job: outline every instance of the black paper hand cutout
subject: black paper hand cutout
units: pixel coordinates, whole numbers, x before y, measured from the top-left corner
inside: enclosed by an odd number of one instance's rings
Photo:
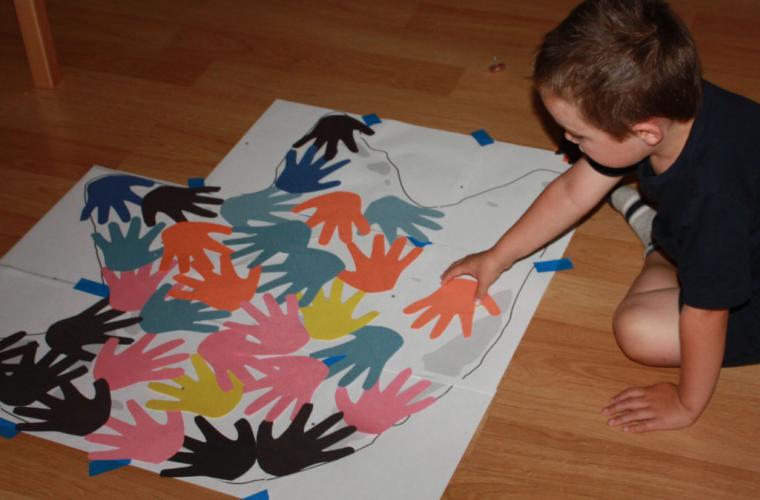
[[[159,211],[164,213],[176,222],[182,222],[187,220],[183,212],[189,212],[199,216],[212,218],[217,216],[217,213],[199,206],[200,204],[221,205],[224,200],[209,196],[202,196],[202,193],[210,193],[219,191],[220,187],[197,187],[191,188],[168,186],[161,186],[149,192],[142,200],[142,213],[143,219],[147,226],[154,226],[156,222],[156,215]]]
[[[83,436],[94,432],[108,421],[111,408],[111,398],[108,383],[103,379],[98,379],[93,384],[96,393],[94,398],[90,399],[81,394],[69,381],[61,384],[64,399],[59,399],[49,395],[44,395],[38,400],[49,408],[20,407],[14,409],[14,413],[20,416],[41,420],[41,422],[25,423],[17,424],[17,430],[22,431],[38,432],[43,431],[56,431],[74,435]]]
[[[90,361],[94,359],[96,355],[83,349],[83,346],[93,344],[104,344],[109,338],[114,337],[118,339],[119,344],[130,344],[135,340],[131,338],[105,335],[106,333],[133,325],[141,321],[140,317],[124,319],[107,323],[125,313],[115,310],[110,310],[100,313],[98,312],[108,306],[109,302],[108,298],[104,298],[79,314],[59,321],[50,326],[45,335],[46,342],[52,350],[68,355],[77,360]]]
[[[253,432],[249,422],[242,418],[234,423],[238,434],[237,439],[230,439],[223,435],[202,416],[195,416],[195,422],[206,440],[205,442],[186,436],[183,446],[191,452],[179,452],[170,458],[171,461],[190,464],[186,467],[162,470],[160,475],[166,477],[179,477],[204,476],[227,480],[236,479],[252,468],[256,460],[256,444]]]
[[[5,361],[12,359],[15,357],[23,354],[30,349],[33,342],[28,343],[22,346],[10,348],[26,336],[26,332],[20,331],[7,337],[0,339],[0,369],[6,370],[9,366]]]
[[[353,135],[355,130],[367,135],[374,135],[374,131],[364,123],[346,115],[332,115],[320,119],[314,128],[297,142],[292,147],[298,148],[310,141],[315,140],[314,145],[315,151],[319,151],[323,144],[327,143],[326,153],[324,158],[327,162],[336,156],[337,152],[338,143],[343,142],[353,154],[359,151]]]
[[[325,432],[342,419],[343,413],[339,412],[327,418],[307,431],[305,429],[314,404],[309,403],[303,405],[296,417],[286,431],[279,437],[275,439],[272,435],[272,422],[262,421],[257,432],[259,466],[266,472],[275,476],[283,476],[297,472],[311,465],[334,461],[351,454],[355,451],[352,447],[347,447],[326,451],[325,449],[339,442],[355,432],[356,428],[352,426],[341,428],[330,434],[322,436]]]
[[[87,373],[87,369],[84,365],[66,372],[78,360],[66,356],[56,362],[61,354],[52,350],[48,352],[36,363],[35,359],[38,346],[37,342],[32,342],[21,348],[25,350],[19,363],[6,371],[5,365],[0,373],[0,401],[11,406],[25,406],[42,399],[52,388],[60,386]]]

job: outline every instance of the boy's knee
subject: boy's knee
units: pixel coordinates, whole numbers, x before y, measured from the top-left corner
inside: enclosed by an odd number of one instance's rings
[[[651,332],[647,325],[647,321],[640,307],[623,300],[616,310],[613,317],[613,331],[617,342],[620,348],[626,356],[635,361],[645,363],[649,360],[651,352],[650,339]]]

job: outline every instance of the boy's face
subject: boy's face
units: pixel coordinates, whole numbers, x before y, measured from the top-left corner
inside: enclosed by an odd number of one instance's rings
[[[596,162],[608,167],[626,167],[637,163],[650,155],[652,151],[648,144],[635,134],[628,136],[621,142],[607,133],[587,123],[581,116],[578,110],[574,105],[552,93],[542,91],[541,96],[544,105],[554,119],[565,131],[565,138],[579,146],[580,150]]]

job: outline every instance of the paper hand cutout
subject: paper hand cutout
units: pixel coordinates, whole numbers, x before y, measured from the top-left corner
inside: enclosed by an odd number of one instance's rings
[[[195,354],[191,356],[191,361],[198,377],[196,381],[186,374],[172,380],[178,385],[170,385],[158,382],[153,382],[148,385],[148,389],[173,397],[177,400],[151,400],[146,403],[146,408],[163,411],[187,411],[214,418],[225,416],[235,408],[241,400],[243,392],[243,384],[231,373],[233,388],[228,391],[221,390],[212,371],[200,355]]]
[[[254,260],[247,265],[254,268],[280,252],[287,253],[304,250],[308,245],[311,235],[311,231],[307,225],[300,221],[286,221],[269,226],[262,226],[243,228],[238,228],[238,231],[248,233],[250,236],[225,240],[224,244],[235,245],[247,245],[230,255],[234,259],[256,252],[260,252]]]
[[[124,223],[131,218],[125,202],[130,202],[139,206],[142,199],[130,189],[135,186],[149,187],[154,185],[153,181],[147,179],[129,175],[108,175],[88,182],[86,189],[86,203],[81,213],[80,220],[84,221],[90,217],[93,211],[97,209],[98,224],[105,224],[108,220],[111,208],[115,211]]]
[[[95,344],[102,344],[111,338],[116,338],[120,344],[131,344],[134,340],[129,337],[112,336],[107,333],[142,322],[140,317],[123,319],[118,321],[110,321],[124,314],[123,312],[115,310],[100,311],[108,306],[109,298],[103,298],[87,309],[76,315],[59,321],[50,326],[45,334],[45,340],[51,349],[69,356],[77,360],[90,361],[95,358],[95,354],[85,350],[83,346]]]
[[[92,233],[92,237],[95,244],[102,252],[106,267],[113,271],[128,271],[142,267],[158,259],[163,254],[163,247],[151,251],[150,246],[163,229],[165,225],[162,223],[150,229],[144,236],[140,237],[141,222],[139,218],[132,218],[126,234],[122,235],[119,225],[113,222],[108,225],[111,241],[106,240],[100,233]]]
[[[257,432],[257,449],[259,464],[262,470],[274,476],[283,476],[295,473],[315,464],[331,462],[352,454],[355,450],[349,446],[332,450],[325,450],[356,432],[354,427],[343,427],[329,434],[325,434],[332,427],[340,421],[342,417],[341,413],[334,414],[306,430],[306,426],[313,408],[313,404],[309,403],[302,406],[296,417],[286,431],[279,438],[274,438],[272,434],[273,423],[269,421],[262,421]]]
[[[443,332],[455,316],[459,316],[462,327],[462,332],[465,337],[471,337],[474,312],[476,305],[475,293],[477,286],[477,282],[469,279],[456,278],[443,285],[432,294],[407,306],[403,311],[406,314],[413,314],[423,310],[421,315],[412,323],[411,328],[418,329],[438,318],[436,323],[430,334],[431,339],[438,338]],[[500,309],[491,296],[487,295],[481,302],[492,316],[500,314]]]
[[[318,151],[326,142],[327,146],[325,157],[328,161],[336,157],[338,144],[342,141],[348,149],[353,153],[357,153],[358,149],[354,137],[354,132],[358,130],[359,132],[370,136],[374,135],[374,131],[364,123],[346,115],[334,115],[321,118],[313,129],[292,146],[298,148],[310,141],[314,140],[313,148]]]
[[[231,254],[232,250],[212,238],[211,233],[231,234],[232,228],[218,224],[203,222],[192,222],[188,221],[178,223],[165,230],[162,234],[164,246],[164,253],[160,266],[161,271],[171,268],[173,258],[178,260],[180,273],[185,273],[189,271],[191,261],[196,270],[212,269],[213,265],[207,256],[205,252],[210,251],[225,255]]]
[[[202,416],[195,416],[195,422],[206,441],[200,441],[189,436],[185,437],[183,446],[190,452],[179,452],[170,458],[171,461],[188,464],[186,467],[162,470],[160,475],[164,477],[180,477],[205,476],[230,481],[240,477],[254,466],[256,459],[256,444],[252,428],[247,420],[241,418],[234,423],[237,433],[237,439],[229,439],[215,428]]]
[[[354,271],[345,270],[338,275],[341,280],[355,288],[370,293],[387,291],[394,288],[399,277],[405,268],[409,266],[422,252],[422,248],[415,247],[402,258],[400,258],[408,239],[404,237],[396,239],[390,247],[386,255],[385,250],[385,238],[381,235],[375,235],[370,257],[364,255],[355,243],[349,242],[347,246],[352,256],[355,267]]]
[[[134,271],[122,271],[118,277],[111,269],[102,268],[102,275],[109,288],[109,302],[112,309],[124,312],[140,311],[148,300],[155,292],[160,282],[171,271],[157,271],[151,275],[153,265],[149,263]]]
[[[274,185],[261,191],[229,198],[222,204],[220,212],[222,217],[232,226],[236,228],[247,227],[250,221],[270,223],[278,223],[288,219],[273,214],[290,212],[295,205],[286,203],[297,198],[298,194],[288,193],[280,190]]]
[[[233,383],[230,378],[231,373],[243,384],[243,391],[247,391],[256,380],[246,367],[257,367],[258,361],[253,351],[254,343],[248,340],[245,333],[224,330],[212,334],[205,338],[199,345],[197,351],[212,368],[215,374],[218,386],[223,391],[230,391],[233,387]]]
[[[214,324],[202,323],[206,321],[213,321],[231,316],[229,312],[210,309],[207,305],[201,302],[191,302],[184,300],[166,300],[166,296],[172,287],[172,284],[164,284],[148,300],[140,313],[142,318],[141,327],[146,333],[161,333],[182,330],[203,333],[209,333],[218,331],[218,326]]]
[[[304,291],[299,301],[299,305],[303,307],[310,303],[324,284],[335,278],[345,267],[341,259],[328,252],[315,249],[307,248],[301,251],[290,253],[282,264],[266,265],[262,267],[264,273],[278,273],[282,272],[286,273],[260,286],[259,291],[263,293],[283,285],[289,285],[287,289],[277,297],[277,301],[281,303],[285,296]]]
[[[216,274],[212,269],[204,269],[199,271],[203,279],[199,280],[185,275],[180,275],[173,277],[177,284],[169,291],[168,296],[179,299],[190,300],[197,300],[217,309],[227,311],[235,311],[241,307],[241,302],[249,302],[255,294],[262,268],[258,267],[249,270],[247,277],[241,278],[236,271],[229,255],[221,255],[220,260],[220,273]]]
[[[307,225],[312,229],[319,225],[324,224],[319,240],[320,245],[325,245],[329,242],[337,229],[340,240],[344,242],[351,242],[353,238],[352,227],[356,226],[359,234],[366,235],[370,230],[369,224],[364,217],[361,211],[361,199],[358,194],[350,192],[332,192],[309,200],[296,206],[292,211],[297,212],[313,209],[317,209],[307,221]]]
[[[171,369],[169,366],[186,360],[190,355],[183,353],[162,356],[185,343],[183,339],[175,339],[156,346],[149,350],[145,350],[156,335],[144,334],[136,343],[117,354],[116,349],[117,343],[116,339],[110,339],[102,348],[96,359],[93,370],[93,376],[97,379],[106,379],[112,392],[113,391],[145,381],[172,379],[184,375],[184,369],[175,367]]]
[[[128,400],[127,406],[135,424],[128,423],[112,417],[104,425],[117,433],[113,434],[91,434],[86,436],[85,440],[92,443],[108,446],[114,448],[109,450],[90,452],[87,457],[91,460],[118,460],[125,459],[138,460],[155,464],[161,463],[175,454],[182,446],[184,438],[184,423],[180,412],[166,412],[167,419],[166,423],[162,424],[155,420],[133,400]]]
[[[427,236],[416,226],[420,226],[434,230],[442,229],[439,224],[428,219],[444,217],[443,212],[437,210],[415,206],[404,201],[394,196],[387,196],[371,202],[364,214],[367,221],[371,224],[378,224],[389,243],[395,241],[399,229],[403,230],[407,235],[421,242],[429,242]]]
[[[38,347],[38,343],[33,341],[20,348],[14,349],[14,351],[21,349],[21,359],[18,364],[12,367],[4,364],[0,373],[0,401],[11,406],[27,406],[41,399],[52,389],[69,382],[87,373],[87,368],[83,366],[68,370],[76,363],[76,359],[64,355],[59,361],[60,354],[54,351],[48,351],[39,361],[35,360]]]
[[[328,369],[325,364],[310,357],[298,356],[287,356],[260,360],[256,368],[263,373],[264,377],[254,382],[246,392],[250,392],[265,388],[270,389],[261,395],[245,409],[245,415],[251,415],[273,402],[277,401],[267,414],[266,419],[272,421],[277,419],[291,403],[295,402],[295,406],[291,415],[292,420],[302,406],[310,401],[315,391],[327,375]]]
[[[320,340],[335,340],[355,332],[369,323],[380,314],[376,311],[371,311],[356,319],[352,317],[354,311],[365,294],[361,292],[357,292],[345,302],[342,302],[343,282],[337,279],[332,282],[332,286],[329,298],[325,294],[324,290],[320,290],[313,302],[301,310],[308,335],[312,338]]]
[[[371,434],[380,434],[388,429],[396,423],[410,415],[423,410],[435,402],[436,398],[431,396],[414,403],[409,403],[429,387],[431,382],[426,380],[417,382],[401,393],[402,388],[413,372],[408,367],[397,375],[384,391],[380,391],[379,382],[363,393],[357,402],[352,402],[345,387],[339,387],[336,392],[335,398],[338,409],[343,412],[345,422],[353,426],[360,432]]]
[[[32,432],[55,431],[73,435],[84,436],[93,432],[107,422],[111,409],[111,400],[109,388],[105,380],[99,379],[94,382],[95,395],[92,400],[82,394],[69,382],[65,382],[60,385],[63,393],[63,400],[46,394],[40,397],[39,401],[48,408],[30,407],[18,407],[14,409],[14,414],[24,417],[40,420],[40,422],[26,422],[15,425],[18,430]]]
[[[6,364],[5,362],[23,354],[31,348],[33,343],[36,349],[36,342],[31,342],[21,346],[11,347],[27,336],[26,332],[22,331],[19,331],[7,337],[0,338],[0,370],[9,370],[13,365]]]
[[[342,160],[331,165],[325,166],[328,159],[323,157],[315,161],[314,156],[318,150],[312,145],[304,154],[299,162],[295,148],[287,152],[285,168],[276,180],[275,185],[281,190],[292,193],[305,193],[323,190],[338,186],[342,183],[338,180],[321,183],[321,180],[350,162],[350,160]]]
[[[330,365],[328,377],[331,377],[344,370],[351,368],[340,380],[338,385],[344,387],[350,384],[368,370],[367,376],[362,386],[366,390],[373,386],[379,378],[386,363],[403,345],[403,338],[397,333],[391,329],[379,326],[366,326],[353,334],[355,338],[340,345],[320,350],[311,354],[313,358],[325,359],[337,357],[343,357]]]
[[[142,201],[142,216],[147,226],[155,226],[157,213],[162,212],[176,222],[182,222],[187,220],[183,212],[188,212],[198,216],[212,218],[218,215],[214,212],[198,205],[204,204],[209,205],[219,205],[223,204],[223,199],[207,196],[202,194],[218,192],[220,187],[191,187],[160,186],[146,194]]]

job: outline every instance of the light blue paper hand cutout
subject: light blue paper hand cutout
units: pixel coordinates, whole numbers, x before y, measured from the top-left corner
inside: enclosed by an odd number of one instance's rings
[[[230,198],[224,201],[220,209],[221,216],[234,228],[248,226],[250,221],[255,221],[271,223],[277,223],[288,219],[273,214],[280,212],[289,212],[297,205],[286,203],[298,197],[298,195],[284,192],[273,185],[261,191],[242,195]]]
[[[231,254],[232,260],[256,252],[261,252],[247,267],[252,268],[264,262],[279,252],[288,253],[302,251],[307,248],[311,235],[311,229],[303,222],[294,220],[282,222],[269,226],[262,226],[243,228],[237,227],[236,231],[251,234],[245,237],[226,240],[223,242],[228,245],[247,245]]]
[[[178,330],[205,333],[212,333],[220,330],[218,325],[203,323],[205,321],[211,321],[230,317],[230,312],[216,310],[199,301],[189,301],[177,299],[166,300],[166,296],[172,286],[171,284],[164,284],[156,291],[145,304],[140,314],[142,318],[140,325],[145,332],[155,334]]]
[[[325,167],[327,160],[324,156],[314,162],[314,157],[317,151],[316,146],[310,146],[298,162],[296,150],[292,149],[287,153],[285,168],[275,182],[276,186],[285,191],[292,193],[305,193],[328,189],[341,185],[339,180],[320,183],[322,179],[350,162],[350,160],[343,160]]]
[[[314,352],[310,356],[323,360],[336,357],[344,356],[329,366],[328,378],[350,368],[343,376],[337,384],[342,387],[349,385],[363,373],[369,370],[362,386],[365,390],[370,389],[378,380],[386,363],[403,345],[403,338],[396,332],[386,327],[369,325],[357,330],[353,335],[354,339],[339,345]]]
[[[81,213],[80,220],[87,220],[96,208],[98,214],[97,218],[99,224],[105,224],[108,220],[111,208],[115,211],[124,223],[131,218],[125,202],[130,202],[140,206],[142,198],[130,190],[134,186],[142,186],[149,187],[155,184],[149,179],[128,175],[108,175],[90,182],[86,189],[86,203]]]
[[[303,307],[311,303],[324,284],[334,279],[346,267],[341,259],[331,253],[316,249],[306,248],[302,250],[290,253],[283,263],[274,265],[262,266],[262,272],[267,273],[279,273],[284,272],[285,274],[259,286],[257,293],[264,293],[277,287],[288,284],[288,288],[277,296],[276,301],[281,304],[288,295],[303,291],[303,295],[299,301],[299,305]]]
[[[409,236],[420,242],[426,243],[430,241],[425,234],[415,226],[422,226],[437,231],[443,227],[427,218],[439,218],[444,216],[443,212],[434,209],[419,207],[408,203],[394,196],[387,196],[371,202],[365,211],[364,216],[370,224],[378,224],[383,232],[387,240],[392,243],[396,239],[398,230],[402,230]]]
[[[92,237],[97,247],[102,251],[105,262],[105,267],[112,271],[130,271],[141,267],[158,259],[163,254],[163,247],[155,250],[150,250],[150,246],[163,229],[166,224],[160,223],[150,229],[144,236],[140,237],[141,219],[132,218],[126,233],[122,235],[119,225],[115,221],[109,224],[110,241],[106,240],[104,236],[98,233],[92,233]]]

